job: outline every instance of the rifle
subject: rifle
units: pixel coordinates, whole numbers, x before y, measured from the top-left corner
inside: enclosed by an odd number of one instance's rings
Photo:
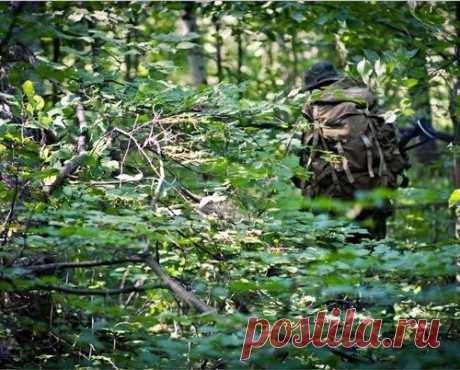
[[[430,122],[427,118],[423,117],[415,121],[417,122],[410,127],[400,129],[401,135],[399,146],[401,153],[405,153],[410,150],[425,144],[430,141],[435,140],[440,140],[445,142],[450,143],[454,141],[454,136],[446,133],[435,130]],[[420,137],[421,141],[412,145],[408,145],[410,141],[416,137]]]

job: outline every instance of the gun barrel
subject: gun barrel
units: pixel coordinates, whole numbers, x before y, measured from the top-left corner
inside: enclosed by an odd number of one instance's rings
[[[431,140],[435,140],[437,139],[449,143],[454,141],[453,135],[443,132],[435,130],[432,126],[430,122],[426,118],[422,118],[417,120],[415,124],[408,128],[401,129],[401,137],[399,146],[402,153],[403,153],[418,146],[422,145]],[[408,142],[417,137],[423,138],[421,142],[410,146],[408,146]]]

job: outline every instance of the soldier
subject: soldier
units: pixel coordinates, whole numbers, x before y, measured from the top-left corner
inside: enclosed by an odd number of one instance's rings
[[[310,93],[302,112],[311,125],[302,135],[302,150],[300,162],[309,172],[309,180],[297,182],[305,196],[312,197],[323,195],[352,201],[357,190],[371,190],[378,187],[395,188],[401,185],[402,172],[407,166],[407,158],[399,151],[397,128],[391,123],[386,122],[376,111],[376,99],[370,90],[362,83],[353,79],[339,76],[331,63],[321,61],[305,72],[304,83],[304,90]],[[368,229],[372,237],[380,239],[386,236],[386,219],[393,213],[389,201],[384,201],[382,206],[367,208],[360,212],[356,219],[369,221]]]

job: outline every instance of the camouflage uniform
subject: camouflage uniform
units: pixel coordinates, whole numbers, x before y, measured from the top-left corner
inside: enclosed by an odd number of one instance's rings
[[[300,185],[305,196],[312,197],[322,195],[351,200],[357,190],[369,190],[379,187],[396,188],[400,182],[399,177],[407,166],[407,161],[399,151],[397,130],[393,124],[385,122],[376,112],[376,100],[370,90],[363,84],[352,79],[335,77],[331,75],[317,83],[308,100],[303,108],[304,115],[311,124],[311,128],[302,134],[303,149],[300,162],[310,173],[310,177]],[[373,218],[376,229],[369,230],[375,238],[384,237],[385,220],[391,213],[391,205],[387,202],[383,207],[363,210],[357,219]]]

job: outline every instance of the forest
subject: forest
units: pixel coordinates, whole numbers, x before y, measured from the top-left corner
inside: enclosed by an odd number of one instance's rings
[[[0,2],[0,368],[207,369],[393,369],[460,368],[459,284],[460,206],[460,2],[412,1],[402,2],[241,2],[219,1],[187,2]],[[364,136],[356,161],[364,162],[366,186],[359,187],[347,138],[331,147],[322,135],[351,125],[352,118],[364,123],[371,136]],[[351,312],[355,314],[356,341],[350,345],[334,345],[334,339],[347,331],[334,325]],[[316,114],[338,106],[354,110],[327,126]],[[299,345],[299,332],[308,317],[315,326],[313,343]],[[309,88],[310,75],[319,64],[330,77]],[[329,185],[343,189],[343,182],[353,190],[349,197],[328,193]],[[391,126],[387,146],[379,145],[380,135]],[[343,91],[364,93],[367,100],[343,95]],[[330,88],[345,81],[356,84],[344,90]],[[387,182],[393,169],[404,182]],[[372,231],[377,222],[386,230],[377,237]],[[374,345],[385,336],[391,345]],[[405,164],[395,169],[397,158]],[[317,171],[318,160],[326,166]]]

